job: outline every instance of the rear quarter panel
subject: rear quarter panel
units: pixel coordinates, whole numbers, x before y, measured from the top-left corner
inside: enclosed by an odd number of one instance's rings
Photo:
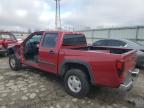
[[[59,64],[63,64],[61,63],[65,60],[79,60],[84,62],[88,64],[88,66],[89,64],[92,71],[92,75],[94,79],[96,85],[106,86],[113,87],[117,87],[120,82],[119,81],[118,76],[116,72],[115,64],[117,59],[121,59],[121,55],[117,54],[114,55],[110,53],[108,53],[97,51],[99,52],[95,51],[88,51],[76,50],[66,49],[62,49],[60,50],[59,59]],[[59,67],[60,69],[60,66]]]

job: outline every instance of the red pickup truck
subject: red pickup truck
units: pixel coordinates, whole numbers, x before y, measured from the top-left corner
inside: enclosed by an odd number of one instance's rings
[[[0,53],[1,55],[5,55],[6,51],[7,53],[7,48],[16,44],[17,42],[17,40],[13,34],[9,32],[0,32]]]
[[[139,74],[139,70],[135,69],[136,59],[137,55],[135,50],[130,49],[126,49],[118,48],[120,49],[112,48],[99,47],[87,46],[86,38],[84,34],[71,32],[53,31],[38,31],[40,32],[35,32],[31,34],[19,45],[9,48],[9,64],[12,70],[18,70],[21,68],[22,64],[30,66],[51,73],[61,76],[64,80],[65,87],[67,92],[72,96],[80,98],[85,96],[89,91],[91,85],[104,86],[113,88],[117,88],[121,87],[127,89],[127,90],[131,88],[133,84],[133,79]]]

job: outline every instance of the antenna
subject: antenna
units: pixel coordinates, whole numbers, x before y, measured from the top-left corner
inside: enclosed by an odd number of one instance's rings
[[[55,29],[61,29],[61,14],[60,7],[61,9],[60,1],[62,0],[55,0],[56,4],[56,8],[55,21]]]

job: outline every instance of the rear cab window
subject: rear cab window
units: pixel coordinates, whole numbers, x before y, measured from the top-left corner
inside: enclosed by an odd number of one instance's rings
[[[80,34],[65,34],[64,37],[63,42],[63,46],[77,46],[86,45],[87,43],[86,44],[86,39],[84,35]]]

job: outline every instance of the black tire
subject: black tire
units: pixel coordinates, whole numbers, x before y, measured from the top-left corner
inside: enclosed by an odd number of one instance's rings
[[[10,55],[9,58],[9,65],[11,69],[16,71],[21,69],[21,64],[19,59],[14,55]],[[12,64],[12,60],[16,61]]]
[[[82,70],[78,69],[71,69],[67,71],[64,77],[65,89],[68,94],[72,96],[77,98],[81,98],[85,97],[88,93],[90,89],[90,84],[86,75]],[[81,82],[80,86],[81,84],[81,88],[79,92],[73,92],[70,88],[68,83],[68,79],[72,77],[70,76],[75,76],[80,79],[78,80]]]
[[[144,70],[144,66],[139,64],[138,65],[137,63],[136,68],[138,68],[142,70]]]

